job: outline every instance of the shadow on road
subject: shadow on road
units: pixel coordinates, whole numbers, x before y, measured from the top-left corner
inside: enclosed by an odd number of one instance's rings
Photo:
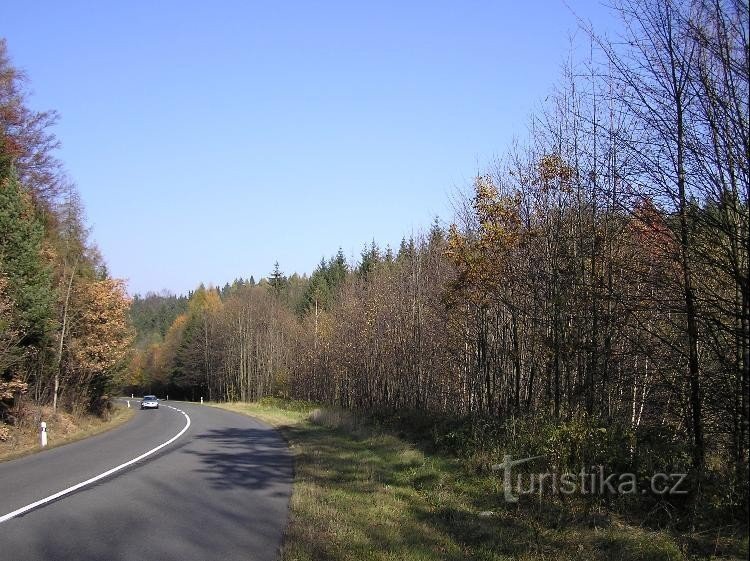
[[[242,423],[225,422],[236,426],[206,429],[125,472],[98,485],[89,487],[0,526],[0,560],[11,550],[15,561],[91,561],[112,560],[205,561],[211,559],[226,561],[253,559],[259,561],[276,559],[286,523],[293,469],[292,459],[285,443],[274,430],[246,425],[249,421],[240,419]]]
[[[198,469],[213,488],[223,490],[239,487],[254,489],[262,489],[283,482],[291,482],[292,472],[292,461],[285,442],[272,430],[252,428],[224,428],[210,430],[194,437],[195,446],[184,452],[196,456],[202,465]]]

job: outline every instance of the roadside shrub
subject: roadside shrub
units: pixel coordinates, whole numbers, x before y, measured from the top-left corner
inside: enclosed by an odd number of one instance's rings
[[[622,472],[631,470],[635,440],[632,430],[616,422],[581,416],[566,422],[562,422],[551,426],[546,445],[546,454],[552,465],[562,470],[577,470],[584,466],[604,466],[610,471]]]

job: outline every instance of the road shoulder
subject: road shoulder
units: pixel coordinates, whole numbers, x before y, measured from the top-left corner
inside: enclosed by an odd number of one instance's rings
[[[135,411],[134,407],[129,408],[124,404],[117,403],[109,421],[94,415],[88,415],[76,417],[65,413],[56,415],[49,414],[41,416],[43,421],[47,422],[48,444],[45,448],[40,447],[38,430],[30,427],[21,430],[12,428],[11,437],[8,442],[0,442],[0,463],[6,462],[92,437],[114,429],[129,421],[134,417]]]

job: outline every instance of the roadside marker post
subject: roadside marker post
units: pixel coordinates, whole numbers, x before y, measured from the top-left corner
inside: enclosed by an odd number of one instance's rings
[[[203,397],[200,398],[200,403],[203,404]]]
[[[95,476],[58,492],[8,513],[0,516],[0,524],[48,503],[109,476],[123,469],[136,463],[162,449],[178,439],[188,430],[191,425],[191,419],[184,411],[171,407],[185,417],[186,423],[182,430],[168,440],[132,459]]]
[[[40,438],[42,448],[47,446],[47,427],[46,422],[41,422],[40,427]]]
[[[131,407],[130,402],[130,400],[127,400],[127,407],[129,408]]]

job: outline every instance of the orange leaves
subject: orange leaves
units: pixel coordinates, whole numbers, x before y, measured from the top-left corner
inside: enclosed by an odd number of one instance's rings
[[[486,176],[477,179],[475,187],[474,209],[480,224],[479,241],[481,248],[486,251],[494,251],[507,249],[517,244],[519,240],[521,227],[520,210],[520,198],[517,194],[513,196],[501,195],[490,178]]]
[[[445,251],[446,255],[456,264],[457,264],[464,260],[467,249],[468,241],[467,236],[460,232],[455,224],[452,224],[449,229],[447,240],[447,247]]]
[[[537,166],[538,180],[540,185],[543,189],[548,191],[556,189],[564,193],[570,193],[572,190],[572,184],[576,175],[574,168],[570,167],[558,154],[549,154],[541,157]]]
[[[126,356],[134,337],[133,332],[128,320],[129,298],[126,294],[123,281],[114,279],[106,279],[97,281],[81,281],[75,288],[76,304],[78,308],[75,336],[71,343],[70,352],[74,367],[85,372],[105,372],[118,366]]]
[[[472,203],[474,214],[478,228],[473,232],[460,232],[454,224],[449,230],[446,253],[458,270],[459,275],[458,284],[462,289],[471,291],[478,295],[484,293],[503,281],[508,275],[508,264],[511,260],[512,253],[522,241],[523,225],[521,218],[521,199],[518,193],[502,195],[490,176],[485,175],[477,178],[474,187],[475,193]]]
[[[163,342],[160,344],[151,345],[148,350],[150,357],[149,371],[153,378],[157,381],[168,383],[171,368],[178,349],[183,339],[183,337],[189,318],[187,314],[180,314],[175,319],[168,329]]]

